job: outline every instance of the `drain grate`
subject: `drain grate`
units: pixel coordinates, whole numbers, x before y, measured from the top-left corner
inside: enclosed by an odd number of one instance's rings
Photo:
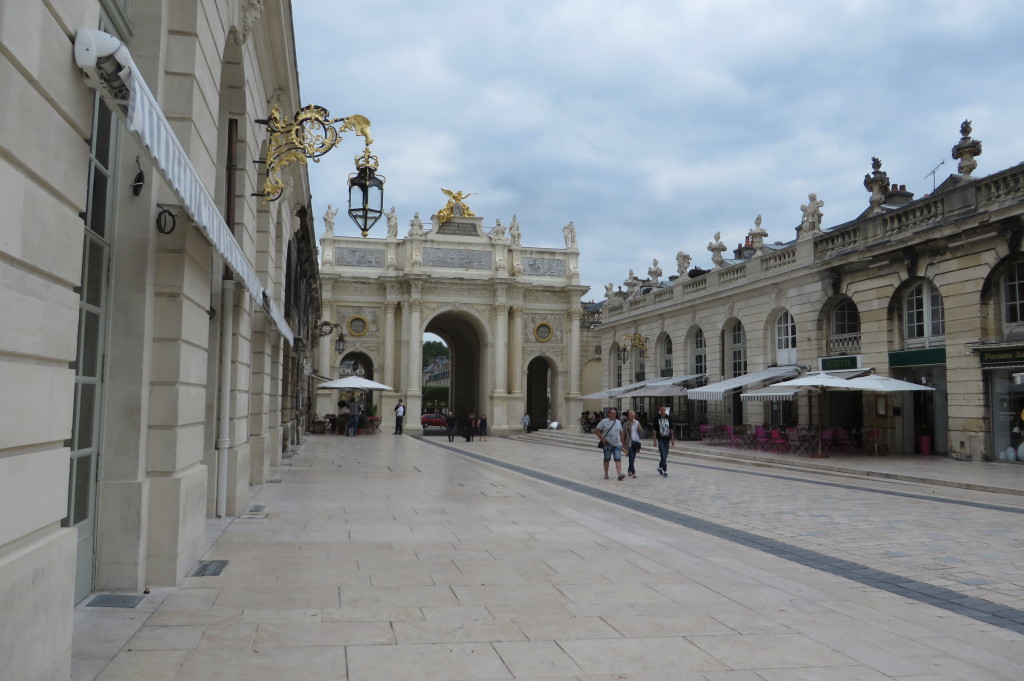
[[[250,513],[260,513],[264,511],[265,509],[265,505],[253,505],[249,510]]]
[[[228,560],[211,560],[209,561],[200,561],[190,574],[189,577],[219,576],[228,564]]]
[[[270,484],[279,484],[283,481],[280,479],[271,479],[267,481]]]
[[[135,608],[143,599],[145,595],[125,594],[99,594],[87,604],[87,607],[126,608]]]

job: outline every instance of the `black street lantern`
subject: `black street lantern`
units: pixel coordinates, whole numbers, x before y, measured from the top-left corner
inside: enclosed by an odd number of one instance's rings
[[[371,154],[368,146],[362,156],[356,158],[356,165],[357,171],[350,176],[348,181],[349,189],[349,216],[360,230],[363,237],[368,236],[369,231],[380,218],[383,213],[383,187],[385,178],[376,174],[378,163],[377,157]]]
[[[343,334],[339,328],[338,336],[335,342],[335,349],[337,354],[341,355],[345,352],[346,344]]]

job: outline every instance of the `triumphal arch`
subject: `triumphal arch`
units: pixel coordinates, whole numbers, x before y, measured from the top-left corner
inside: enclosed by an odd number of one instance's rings
[[[519,428],[524,411],[530,413],[533,424],[543,426],[545,421],[575,421],[580,409],[580,298],[588,289],[579,283],[579,250],[572,222],[561,228],[566,248],[539,248],[522,246],[523,231],[514,215],[507,227],[498,220],[488,226],[465,205],[466,194],[444,190],[448,203],[425,223],[415,213],[404,236],[399,234],[399,219],[393,207],[387,215],[387,233],[383,238],[335,236],[331,208],[325,216],[325,233],[321,240],[322,319],[339,324],[347,342],[343,355],[336,355],[332,342],[321,342],[317,358],[321,374],[334,378],[356,362],[364,376],[394,388],[377,396],[384,432],[394,430],[393,405],[402,398],[407,406],[404,432],[420,435],[423,372],[421,347],[424,333],[434,333],[446,341],[451,356],[449,405],[460,419],[468,412],[486,413],[492,433],[499,436]],[[330,403],[316,409],[325,414]]]

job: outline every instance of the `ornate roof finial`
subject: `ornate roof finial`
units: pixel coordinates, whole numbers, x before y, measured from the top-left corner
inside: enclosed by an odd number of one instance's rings
[[[974,158],[982,154],[982,142],[979,140],[973,140],[970,136],[972,129],[971,121],[966,120],[961,124],[960,131],[962,136],[959,142],[952,149],[952,158],[958,160],[958,172],[965,178],[969,178],[971,173],[978,165]]]
[[[872,166],[873,172],[865,175],[864,182],[865,189],[871,193],[869,200],[869,214],[882,212],[882,205],[885,195],[890,189],[890,183],[887,173],[881,170],[882,161],[876,157],[872,157]]]

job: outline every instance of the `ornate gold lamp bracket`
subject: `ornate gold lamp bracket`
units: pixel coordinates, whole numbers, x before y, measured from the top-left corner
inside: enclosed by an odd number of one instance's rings
[[[330,336],[336,331],[340,330],[342,325],[339,323],[334,323],[324,320],[314,325],[311,340],[312,347],[317,347],[321,339]]]
[[[269,136],[266,160],[267,174],[262,195],[268,201],[277,200],[282,194],[285,186],[281,176],[282,169],[294,161],[305,165],[308,159],[318,162],[321,157],[339,144],[342,139],[341,132],[352,131],[365,139],[366,146],[362,156],[357,158],[357,168],[362,157],[364,163],[376,169],[376,157],[370,154],[370,146],[373,142],[370,130],[370,121],[364,116],[358,114],[341,118],[333,118],[326,108],[316,105],[308,105],[298,110],[293,117],[283,116],[276,105],[271,108],[269,118],[255,121],[267,126]]]
[[[623,340],[627,346],[635,347],[641,350],[645,359],[648,357],[648,343],[649,339],[647,336],[643,336],[638,333],[624,335]]]

